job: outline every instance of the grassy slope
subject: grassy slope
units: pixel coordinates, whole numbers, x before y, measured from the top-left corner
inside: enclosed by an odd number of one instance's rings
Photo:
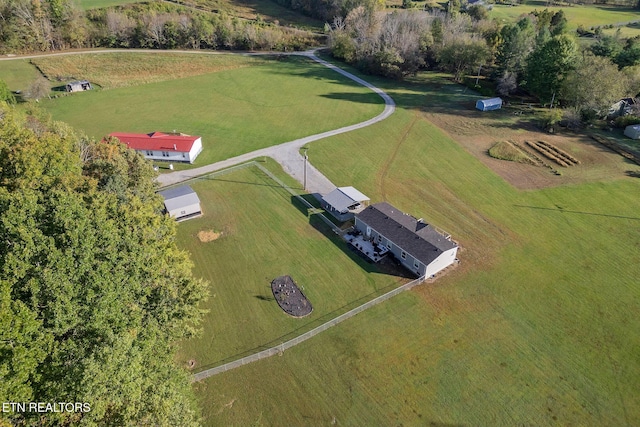
[[[186,342],[182,348],[181,357],[184,361],[193,358],[197,361],[199,370],[267,344],[275,345],[301,333],[347,310],[361,299],[399,282],[400,278],[378,273],[368,264],[356,256],[324,226],[318,229],[310,225],[306,214],[292,204],[289,193],[277,186],[259,170],[252,168],[191,184],[203,202],[204,217],[179,224],[178,244],[189,249],[196,266],[196,274],[212,282],[211,298],[207,307],[210,311],[205,320],[203,337]],[[274,277],[290,274],[303,289],[315,309],[305,319],[295,319],[284,314],[273,299],[269,283]],[[196,236],[200,230],[222,231],[222,237],[212,242],[201,243]]]
[[[262,58],[223,54],[214,55],[210,54],[156,52],[151,51],[134,53],[126,52],[115,52],[90,53],[78,55],[39,57],[31,60],[50,80],[62,83],[71,80],[88,80],[104,89],[110,89],[164,81],[263,64]]]
[[[25,90],[37,78],[39,74],[35,67],[34,67],[26,60],[7,60],[5,61],[0,61],[0,79],[4,80],[12,91]]]
[[[258,66],[220,72],[176,80],[104,91],[85,92],[40,103],[52,114],[54,119],[67,122],[98,139],[113,131],[130,132],[150,132],[156,130],[170,131],[174,130],[203,137],[204,152],[197,159],[195,166],[203,165],[261,148],[365,120],[382,111],[382,101],[376,94],[324,67],[302,58],[292,58],[279,61],[267,61]],[[332,93],[340,93],[342,97],[335,99]]]
[[[462,266],[433,285],[423,286],[360,315],[285,354],[217,376],[197,385],[208,425],[319,425],[336,421],[344,425],[426,425],[430,423],[451,425],[635,425],[640,423],[640,367],[637,363],[640,299],[640,226],[637,178],[612,177],[611,181],[524,192],[512,188],[424,118],[424,113],[439,107],[431,102],[431,95],[455,97],[456,87],[405,85],[400,89],[386,83],[401,107],[393,117],[372,127],[312,144],[313,163],[335,180],[348,180],[375,201],[386,200],[447,230],[462,243]]]
[[[640,19],[639,15],[637,10],[603,5],[578,5],[570,7],[566,7],[546,6],[544,2],[529,2],[526,4],[515,6],[495,5],[490,12],[490,17],[503,22],[514,22],[520,15],[529,13],[536,9],[539,10],[549,9],[551,11],[563,10],[568,21],[568,25],[570,29],[574,29],[581,24],[586,28],[597,26],[631,21]]]
[[[89,9],[94,9],[126,4],[140,2],[145,0],[79,0],[80,7],[86,10]]]

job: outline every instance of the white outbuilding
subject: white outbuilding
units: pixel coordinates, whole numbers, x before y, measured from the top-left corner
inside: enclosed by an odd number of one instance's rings
[[[503,102],[501,98],[497,97],[498,98],[483,99],[476,101],[476,109],[483,111],[488,111],[500,109],[502,106],[502,102]]]
[[[345,221],[352,218],[357,213],[366,208],[370,200],[367,196],[351,186],[337,188],[322,198],[322,207],[328,212],[341,221]]]
[[[637,125],[630,125],[625,128],[624,135],[632,139],[640,139],[640,124],[635,124]]]
[[[163,196],[165,208],[167,213],[178,221],[181,221],[201,216],[202,215],[202,211],[199,198],[194,190],[189,186],[186,185],[161,191],[158,193]]]

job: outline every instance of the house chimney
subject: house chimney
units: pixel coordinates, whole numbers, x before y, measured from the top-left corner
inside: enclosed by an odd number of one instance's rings
[[[177,145],[175,144],[174,143],[173,147],[176,152],[177,150]]]

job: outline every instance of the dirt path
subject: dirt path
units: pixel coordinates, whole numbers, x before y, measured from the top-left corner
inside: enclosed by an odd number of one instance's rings
[[[403,142],[405,141],[408,135],[417,121],[419,117],[416,111],[413,118],[409,124],[404,128],[402,132],[402,136],[396,142],[391,153],[387,158],[381,170],[377,175],[376,180],[378,184],[378,187],[382,196],[382,200],[386,202],[385,179],[389,170],[395,159]]]

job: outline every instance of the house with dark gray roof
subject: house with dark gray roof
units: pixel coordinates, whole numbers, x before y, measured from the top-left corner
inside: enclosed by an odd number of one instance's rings
[[[390,252],[405,267],[419,276],[430,277],[455,262],[457,253],[458,245],[452,241],[450,236],[438,230],[434,227],[401,211],[388,203],[384,202],[372,205],[355,215],[355,229],[361,233],[366,239],[384,251]]]
[[[168,189],[159,192],[159,194],[163,196],[165,208],[167,213],[178,221],[194,218],[202,215],[202,212],[199,198],[194,190],[188,185]]]
[[[328,212],[341,221],[345,221],[354,217],[354,214],[363,210],[368,204],[370,200],[368,197],[353,187],[351,185],[347,187],[339,187],[332,191],[322,198],[322,207]]]

